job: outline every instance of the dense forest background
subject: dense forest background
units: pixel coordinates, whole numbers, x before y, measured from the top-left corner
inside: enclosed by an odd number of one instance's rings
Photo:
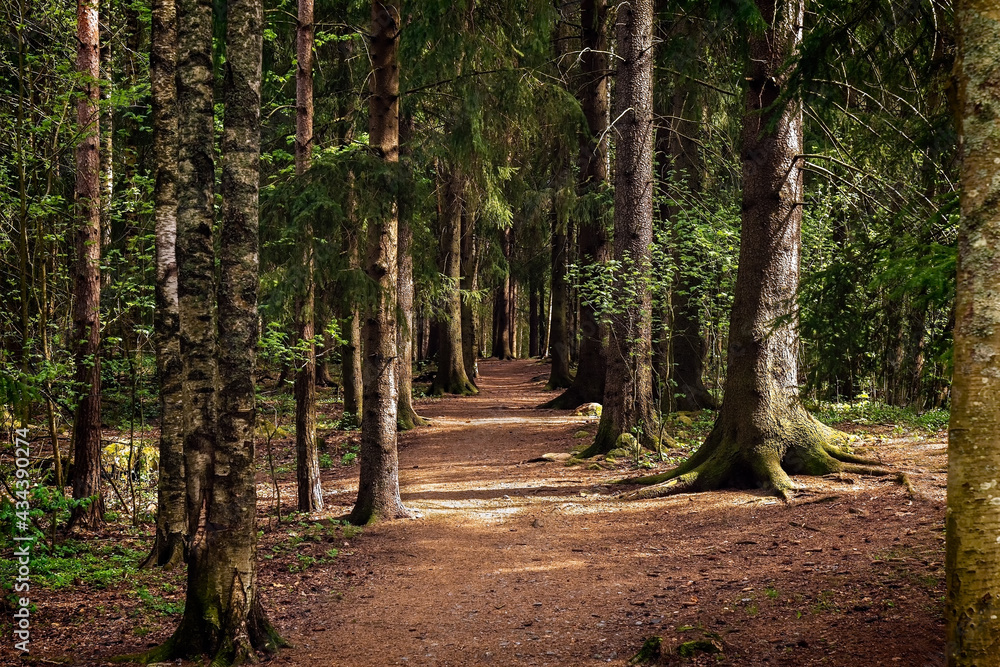
[[[75,6],[47,0],[7,0],[0,11],[0,414],[11,441],[30,423],[38,480],[29,494],[4,470],[7,494],[0,518],[13,526],[28,495],[38,552],[54,562],[76,532],[120,523],[156,534],[145,567],[188,565],[188,604],[177,635],[146,659],[210,652],[229,662],[284,643],[262,610],[256,579],[257,485],[273,485],[281,521],[279,472],[295,471],[295,509],[323,511],[322,469],[360,464],[359,500],[346,520],[359,525],[408,515],[399,495],[396,433],[426,425],[415,398],[477,394],[478,360],[545,359],[549,410],[603,404],[599,431],[572,460],[627,454],[639,470],[680,463],[678,470],[632,481],[657,485],[637,498],[751,482],[788,498],[790,473],[888,472],[838,447],[847,437],[821,424],[888,422],[942,428],[951,408],[961,181],[957,11],[938,0],[682,1],[363,2],[334,0],[82,0]],[[741,392],[751,378],[732,361],[753,347],[764,394],[778,386],[767,427]],[[705,447],[668,458],[666,424],[697,424]],[[746,442],[753,428],[781,445],[772,462]],[[324,432],[362,430],[351,449],[328,449]],[[727,449],[746,453],[744,471],[710,467]],[[272,444],[294,446],[288,470],[277,471]],[[788,275],[761,270],[757,296],[750,296],[757,265],[773,259]],[[226,525],[244,537],[223,539],[205,526]],[[820,461],[794,449],[813,436]],[[772,193],[760,184],[785,169]],[[336,421],[326,421],[323,405],[337,405]]]

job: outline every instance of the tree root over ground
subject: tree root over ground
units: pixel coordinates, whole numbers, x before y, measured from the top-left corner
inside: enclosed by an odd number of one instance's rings
[[[661,474],[621,480],[620,484],[639,484],[647,487],[622,494],[623,499],[650,499],[685,493],[715,490],[728,487],[762,488],[787,501],[795,487],[789,475],[807,475],[818,476],[843,472],[878,476],[892,474],[876,461],[868,460],[849,453],[844,448],[851,436],[821,424],[801,407],[786,419],[773,419],[763,429],[727,427],[721,417],[702,446],[686,461],[674,469]]]

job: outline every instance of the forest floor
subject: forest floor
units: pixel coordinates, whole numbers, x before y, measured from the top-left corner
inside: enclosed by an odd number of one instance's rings
[[[547,367],[534,361],[480,362],[479,396],[420,400],[417,408],[432,424],[400,435],[400,478],[403,501],[416,517],[357,530],[332,520],[349,512],[356,488],[357,466],[336,466],[323,471],[327,508],[320,516],[293,515],[276,527],[268,474],[261,472],[261,591],[272,620],[294,647],[283,651],[269,664],[333,666],[445,665],[626,665],[648,637],[663,637],[663,665],[943,665],[943,532],[946,447],[943,433],[909,433],[890,426],[859,428],[859,453],[880,459],[906,477],[837,476],[795,479],[804,488],[787,504],[757,491],[725,491],[649,501],[621,501],[613,481],[637,474],[627,462],[594,466],[535,461],[545,453],[564,453],[587,442],[579,432],[594,433],[597,419],[535,407],[553,395],[543,390]],[[119,654],[140,651],[165,639],[176,625],[184,588],[181,573],[141,581],[146,593],[137,597],[135,581],[95,589],[85,585],[39,594],[30,663],[98,665]],[[294,471],[280,474],[286,506],[294,496]],[[5,641],[0,662],[16,665]]]

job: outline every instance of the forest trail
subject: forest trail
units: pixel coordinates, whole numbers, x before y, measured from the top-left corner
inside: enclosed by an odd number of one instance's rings
[[[607,483],[622,473],[530,461],[545,453],[570,451],[579,430],[595,431],[597,419],[535,408],[552,394],[542,389],[547,368],[534,361],[480,362],[479,396],[421,400],[417,409],[433,423],[400,436],[400,479],[403,501],[418,517],[379,525],[344,544],[332,574],[303,573],[288,585],[263,579],[265,605],[295,648],[282,652],[273,664],[341,666],[430,665],[624,665],[650,635],[663,635],[665,648],[696,640],[712,641],[724,649],[724,657],[697,654],[683,664],[784,665],[943,665],[939,606],[942,504],[935,476],[913,478],[919,493],[912,499],[903,487],[886,480],[822,480],[819,487],[788,506],[757,492],[723,492],[644,502],[621,502]],[[334,513],[349,510],[357,482],[345,475],[329,483]]]

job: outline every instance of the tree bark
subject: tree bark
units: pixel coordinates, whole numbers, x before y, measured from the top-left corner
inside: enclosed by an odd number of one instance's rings
[[[441,271],[445,279],[443,302],[443,312],[438,323],[439,333],[439,346],[437,360],[437,372],[431,387],[431,394],[445,394],[472,395],[478,393],[466,372],[463,354],[462,311],[461,296],[461,240],[465,179],[457,169],[450,172],[443,178],[446,190],[440,237]]]
[[[222,211],[219,289],[215,292],[215,261],[212,233],[214,179],[212,83],[212,5],[206,0],[181,0],[179,18],[178,102],[180,151],[178,225],[182,351],[185,358],[185,394],[188,401],[185,446],[188,522],[188,585],[184,615],[171,640],[143,656],[146,663],[207,654],[216,666],[256,661],[255,649],[272,651],[284,644],[263,613],[256,580],[256,501],[254,433],[256,418],[254,380],[258,326],[257,301],[259,256],[258,243],[258,199],[260,136],[260,100],[263,11],[261,0],[232,0],[228,3],[224,91],[226,109],[223,136]],[[225,332],[220,345],[216,328],[216,299],[219,330]]]
[[[361,319],[360,309],[353,305],[348,307],[343,327],[345,344],[341,346],[341,370],[344,399],[344,413],[360,419],[363,401]],[[357,231],[347,230],[345,234],[345,251],[347,255],[349,268],[353,270],[360,270],[360,255]],[[354,222],[356,216],[351,212],[347,218]]]
[[[413,231],[411,223],[411,210],[401,208],[398,220],[398,268],[399,272],[398,307],[400,318],[397,334],[398,357],[397,362],[397,372],[399,391],[397,422],[399,430],[407,430],[427,424],[427,420],[418,415],[413,407],[412,388],[414,325],[414,291],[412,246],[413,240]],[[412,135],[412,117],[405,115],[400,127],[400,157],[408,160],[411,154],[410,139]]]
[[[529,284],[529,357],[539,357],[539,329],[540,319],[539,290],[537,284],[532,280]]]
[[[76,370],[75,380],[80,396],[74,415],[74,460],[72,486],[74,499],[94,498],[89,505],[74,510],[71,523],[95,526],[103,521],[103,501],[101,495],[101,433],[100,282],[101,219],[99,102],[99,84],[100,74],[98,12],[97,0],[77,0],[77,38],[78,42],[76,70],[82,81],[77,104],[77,125],[81,138],[76,151],[76,181],[75,188],[77,223],[75,238],[74,302],[72,312]]]
[[[617,45],[621,58],[616,75],[615,117],[619,119],[616,153],[614,229],[614,257],[621,267],[615,278],[616,293],[632,295],[610,318],[610,337],[606,360],[606,378],[602,413],[595,440],[584,454],[590,456],[611,451],[623,434],[635,434],[644,443],[653,442],[657,420],[652,397],[651,350],[651,292],[645,278],[652,271],[651,260],[653,197],[652,38],[653,15],[652,0],[638,0],[619,9],[617,21]]]
[[[463,206],[461,237],[461,318],[463,362],[467,377],[474,384],[478,374],[478,353],[472,295],[477,288],[478,259],[474,212]]]
[[[186,524],[185,520],[183,363],[181,356],[178,290],[178,270],[176,254],[178,201],[176,172],[178,156],[177,134],[178,130],[177,95],[175,79],[177,52],[177,9],[175,0],[152,0],[152,48],[150,58],[150,74],[153,112],[155,173],[154,198],[154,213],[156,233],[156,304],[154,331],[160,387],[160,427],[157,519],[154,545],[143,566],[160,566],[170,569],[182,563]]]
[[[567,272],[568,238],[565,220],[559,220],[557,215],[552,215],[551,251],[551,288],[552,318],[550,340],[551,369],[546,388],[551,390],[570,387],[572,383],[570,372],[570,346],[568,320],[569,314],[569,296],[567,280]]]
[[[396,372],[396,348],[398,261],[397,251],[398,209],[394,200],[390,205],[391,214],[368,221],[366,274],[378,286],[376,297],[366,316],[364,329],[365,351],[363,362],[364,395],[361,428],[361,467],[357,503],[349,516],[353,524],[367,524],[375,521],[409,516],[399,496],[397,440],[397,418],[398,390]],[[398,0],[372,0],[371,56],[373,67],[369,108],[369,143],[387,163],[393,164],[399,161],[398,111],[399,95],[399,68],[397,59],[400,30],[400,5]]]
[[[296,461],[297,507],[300,511],[315,512],[324,509],[316,440],[316,394],[315,293],[313,230],[311,224],[307,224],[302,232],[304,278],[301,292],[296,299],[296,321],[299,340],[306,350],[296,374],[294,390],[296,402]],[[313,93],[312,56],[314,36],[313,13],[313,0],[298,0],[297,42],[295,174],[301,177],[310,167],[313,139]]]
[[[1000,108],[1000,91],[995,84],[1000,77],[1000,20],[994,3],[981,0],[959,0],[955,17],[959,32],[955,111],[959,128],[962,188],[954,335],[954,367],[949,434],[946,536],[946,660],[949,667],[968,667],[1000,664],[997,643],[1000,632],[1000,553],[997,472],[1000,463],[1000,377],[997,373],[997,359],[1000,354],[1000,310],[997,306],[1000,278],[1000,215],[996,203],[1000,197],[1000,127],[996,121]]]
[[[596,197],[588,215],[579,220],[579,262],[582,267],[593,267],[606,263],[610,256],[607,214],[599,202],[599,195],[607,191],[608,155],[608,120],[609,98],[608,92],[609,54],[606,0],[585,0],[581,3],[582,37],[580,101],[588,128],[587,134],[581,137],[580,164],[578,191],[582,197],[590,193]],[[579,364],[570,389],[543,406],[558,409],[571,409],[585,403],[603,401],[606,373],[605,331],[592,307],[581,303],[580,312]],[[553,303],[553,317],[556,311]]]
[[[803,22],[804,0],[757,0],[767,30],[751,38],[746,109],[742,139],[743,173],[742,228],[739,262],[730,327],[727,380],[722,408],[711,434],[695,454],[673,471],[639,480],[644,483],[666,482],[636,493],[639,498],[732,485],[755,484],[785,498],[794,487],[788,473],[820,475],[844,470],[861,473],[879,473],[872,463],[847,454],[837,446],[848,437],[816,421],[802,406],[798,395],[795,302],[799,277],[803,185],[800,158],[802,143],[802,112],[798,101],[780,97],[789,76],[785,64],[799,47]]]

